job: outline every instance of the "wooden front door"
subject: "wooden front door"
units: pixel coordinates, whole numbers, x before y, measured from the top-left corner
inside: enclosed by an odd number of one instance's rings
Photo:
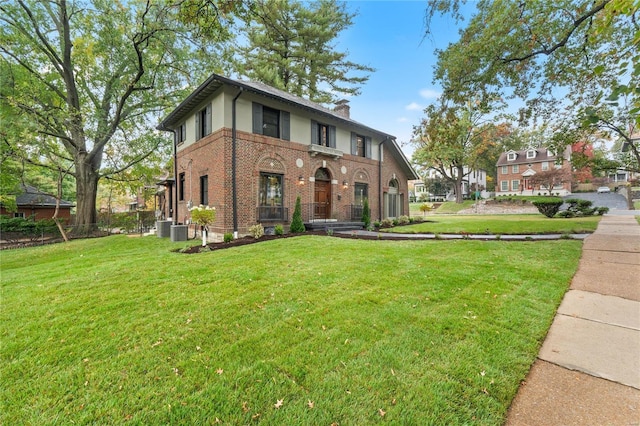
[[[316,179],[315,184],[314,209],[314,219],[326,219],[330,218],[331,210],[331,183],[328,181],[317,181]]]

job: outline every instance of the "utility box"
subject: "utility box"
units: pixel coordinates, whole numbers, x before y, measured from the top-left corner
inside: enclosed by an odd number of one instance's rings
[[[171,227],[172,221],[168,220],[161,220],[156,222],[157,237],[162,238],[168,238],[170,237]]]
[[[187,241],[187,237],[188,227],[187,225],[171,225],[170,228],[170,237],[172,242],[174,242]]]

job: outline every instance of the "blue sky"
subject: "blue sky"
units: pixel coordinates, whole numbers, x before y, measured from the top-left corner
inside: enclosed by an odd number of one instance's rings
[[[409,159],[413,150],[409,143],[413,126],[419,123],[424,108],[436,99],[441,89],[433,84],[433,68],[436,61],[435,48],[445,49],[448,43],[458,40],[458,31],[455,21],[449,17],[434,17],[432,28],[436,35],[424,39],[426,0],[396,1],[348,0],[346,5],[349,11],[358,13],[351,28],[341,34],[337,46],[338,51],[349,51],[349,60],[370,66],[376,69],[366,84],[362,86],[361,95],[350,98],[351,118],[366,125],[397,137],[397,141]]]

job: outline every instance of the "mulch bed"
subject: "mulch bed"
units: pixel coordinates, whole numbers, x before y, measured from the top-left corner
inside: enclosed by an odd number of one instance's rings
[[[176,250],[176,252],[187,254],[192,254],[224,249],[273,240],[308,235],[329,236],[326,231],[322,230],[323,231],[309,231],[302,233],[278,235],[265,235],[259,239],[249,236],[247,236],[233,240],[227,243],[223,242],[215,243],[210,243],[203,247],[200,245],[193,246],[182,249]],[[341,238],[367,240],[377,240],[378,236],[367,236],[359,235],[355,236],[350,234],[339,233],[335,232],[331,237],[336,238]]]

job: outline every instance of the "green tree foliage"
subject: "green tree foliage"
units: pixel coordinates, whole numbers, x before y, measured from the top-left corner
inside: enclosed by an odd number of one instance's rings
[[[296,199],[295,207],[290,228],[290,233],[301,233],[306,231],[306,229],[302,219],[302,215],[301,202],[300,195]]]
[[[533,118],[556,123],[556,132],[566,134],[555,142],[571,143],[584,138],[585,129],[594,132],[611,131],[614,136],[624,138],[636,159],[640,159],[637,142],[629,137],[640,129],[640,28],[637,22],[640,5],[636,0],[575,0],[503,2],[484,0],[476,3],[476,12],[462,31],[459,41],[438,52],[438,61],[435,77],[444,87],[445,97],[459,101],[469,97],[496,96],[518,97],[527,101],[520,113],[520,122],[527,123]],[[431,31],[430,22],[435,14],[449,13],[460,19],[460,9],[466,0],[430,0],[426,11],[427,33]]]
[[[262,0],[255,3],[253,21],[247,26],[246,33],[248,44],[240,49],[236,59],[236,66],[241,74],[249,78],[286,91],[295,95],[321,103],[330,103],[337,100],[336,94],[355,95],[359,93],[361,85],[368,80],[368,73],[373,72],[372,68],[348,60],[348,52],[341,52],[336,49],[335,42],[340,33],[351,26],[355,15],[348,12],[345,4],[336,0],[322,0],[311,2],[303,2],[295,0]]]
[[[457,203],[462,203],[462,184],[464,177],[470,173],[477,165],[479,160],[488,150],[491,141],[484,136],[494,128],[484,121],[486,115],[490,110],[490,105],[498,105],[485,103],[480,101],[471,101],[461,104],[448,103],[444,101],[437,105],[430,105],[425,110],[425,116],[419,125],[414,127],[414,137],[413,142],[416,147],[412,160],[424,169],[433,168],[446,180],[453,185]]]
[[[368,200],[368,198],[365,198],[363,204],[362,223],[363,221],[365,230],[369,228],[371,223],[371,215]]]
[[[40,164],[43,154],[60,171],[68,170],[75,179],[78,230],[83,233],[90,233],[96,225],[96,196],[99,180],[105,176],[115,176],[148,159],[151,155],[166,146],[168,140],[153,130],[154,124],[161,115],[185,96],[192,87],[214,68],[212,62],[217,56],[215,42],[199,45],[182,23],[185,19],[197,22],[205,19],[207,5],[218,5],[216,1],[199,2],[189,1],[118,2],[103,0],[85,2],[19,0],[0,3],[0,60],[3,75],[0,96],[3,104],[1,120],[4,126],[10,116],[25,117],[21,122],[9,122],[11,133],[23,136],[10,139],[11,151],[21,155],[33,164]],[[181,21],[180,11],[192,5],[191,14]]]

